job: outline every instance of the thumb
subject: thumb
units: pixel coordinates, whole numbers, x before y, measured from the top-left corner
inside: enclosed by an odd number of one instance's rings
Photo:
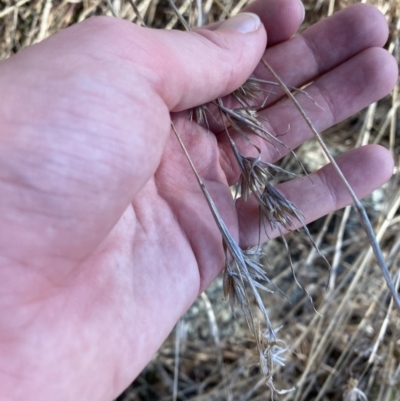
[[[244,83],[257,66],[266,48],[267,34],[257,14],[245,12],[240,13],[224,22],[186,32],[175,30],[161,30],[140,27],[127,21],[106,17],[92,18],[62,32],[47,40],[48,46],[53,42],[53,58],[59,55],[59,64],[72,49],[82,51],[82,60],[86,57],[98,59],[101,51],[100,69],[107,62],[117,66],[122,62],[121,75],[128,66],[134,74],[136,79],[125,76],[124,88],[136,92],[138,79],[151,85],[149,93],[157,94],[167,106],[169,111],[180,111],[208,102],[232,92]],[[71,73],[76,73],[77,67],[76,63],[70,66]],[[113,84],[118,80],[118,76],[111,76]],[[61,67],[66,68],[65,62]]]
[[[190,108],[208,102],[232,92],[245,82],[259,62],[265,50],[266,44],[266,32],[257,15],[252,13],[241,13],[219,24],[216,24],[209,28],[199,28],[190,32],[172,31],[163,31],[134,27],[141,31],[140,39],[146,42],[151,59],[144,60],[146,65],[153,73],[152,85],[155,92],[159,94],[171,111],[178,111]]]
[[[6,249],[10,260],[26,260],[31,265],[52,266],[61,260],[73,268],[93,251],[114,226],[138,192],[154,173],[160,160],[164,145],[170,133],[170,111],[177,111],[201,104],[231,92],[241,85],[254,69],[263,53],[267,34],[255,14],[242,14],[212,29],[198,29],[190,32],[166,31],[138,27],[127,21],[103,17],[92,19],[67,29],[1,63],[0,68],[0,125],[2,129],[0,137],[0,210],[8,211],[1,216],[0,249]],[[24,107],[23,117],[20,111],[22,103]]]

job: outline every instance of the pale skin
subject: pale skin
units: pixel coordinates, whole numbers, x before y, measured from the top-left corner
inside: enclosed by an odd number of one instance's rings
[[[382,48],[387,38],[386,20],[376,9],[365,5],[352,6],[291,39],[302,20],[302,5],[296,0],[260,0],[247,10],[258,14],[263,24],[250,33],[239,33],[230,27],[188,33],[156,31],[108,18],[92,19],[68,29],[0,63],[0,317],[0,400],[81,400],[110,401],[119,395],[146,365],[180,317],[223,268],[224,256],[220,235],[187,162],[170,130],[170,114],[228,227],[243,248],[257,243],[258,211],[253,203],[238,202],[238,212],[233,209],[229,186],[239,178],[225,136],[187,122],[187,109],[233,92],[250,74],[269,79],[264,69],[257,65],[263,53],[287,85],[298,86],[316,80],[307,90],[323,109],[300,97],[303,106],[319,130],[327,128],[388,94],[398,77],[395,60]],[[350,203],[350,197],[329,165],[312,174],[312,180],[296,178],[278,188],[303,211],[307,222]],[[347,153],[338,162],[360,198],[389,180],[393,170],[392,156],[380,146],[369,146]],[[289,100],[276,104],[280,91],[263,114],[269,129],[277,134],[291,130],[280,139],[294,148],[312,136]],[[264,143],[262,149],[264,159],[272,162],[283,156]]]

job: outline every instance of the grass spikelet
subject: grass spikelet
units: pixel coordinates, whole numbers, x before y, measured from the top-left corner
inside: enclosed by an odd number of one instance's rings
[[[232,151],[240,169],[240,176],[236,188],[235,201],[239,196],[246,201],[250,198],[251,194],[255,194],[256,198],[260,198],[269,179],[275,179],[274,173],[281,173],[293,177],[299,176],[280,167],[267,162],[262,161],[259,148],[254,145],[255,148],[258,153],[258,157],[245,156],[241,154],[232,138],[228,135]]]
[[[234,109],[230,109],[224,106],[222,99],[218,99],[215,103],[221,111],[231,127],[247,141],[251,142],[247,132],[249,132],[266,141],[278,151],[277,145],[281,145],[283,147],[287,146],[275,136],[267,130],[265,128],[259,118],[257,108],[252,106],[248,107]]]
[[[259,325],[255,337],[257,354],[252,357],[249,361],[250,366],[259,365],[262,373],[266,379],[266,384],[271,390],[271,400],[273,400],[273,394],[276,393],[282,395],[293,391],[295,388],[285,389],[276,389],[273,380],[273,371],[275,366],[277,365],[282,367],[285,366],[285,358],[282,356],[290,349],[283,340],[276,339],[276,334],[280,331],[281,327],[272,332],[267,330],[263,330]]]
[[[245,108],[230,109],[224,106],[222,99],[218,99],[212,103],[217,106],[221,113],[221,120],[225,127],[225,131],[230,139],[231,145],[233,141],[229,132],[228,126],[248,142],[250,143],[260,152],[259,148],[252,141],[248,134],[252,134],[260,138],[272,146],[280,154],[279,146],[280,147],[288,151],[294,158],[301,168],[305,175],[308,175],[302,163],[294,151],[279,139],[278,135],[274,135],[266,129],[263,123],[263,118],[259,115],[257,106],[243,107]],[[228,125],[226,123],[227,120]]]
[[[262,88],[262,83],[266,82],[253,77],[249,77],[244,84],[232,93],[232,96],[245,108],[255,106],[251,103],[255,103],[255,101],[262,99],[262,102],[259,108],[263,108],[269,96],[265,96],[265,93],[270,94],[274,92]]]

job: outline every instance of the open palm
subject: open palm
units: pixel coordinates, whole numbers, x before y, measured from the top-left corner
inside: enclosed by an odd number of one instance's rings
[[[189,120],[185,110],[236,90],[254,69],[268,44],[265,56],[287,85],[299,87],[313,81],[307,91],[322,108],[300,95],[303,106],[319,130],[326,129],[389,93],[397,77],[395,61],[380,47],[386,42],[387,28],[383,16],[372,7],[358,4],[291,38],[301,22],[302,7],[296,0],[259,0],[247,9],[259,15],[268,33],[261,27],[250,33],[239,33],[228,27],[204,29],[189,33],[154,31],[111,19],[93,19],[68,29],[0,64],[0,87],[4,95],[0,101],[1,146],[0,151],[1,222],[0,241],[0,400],[110,400],[118,395],[145,366],[177,321],[198,295],[222,270],[224,259],[221,237],[186,159],[170,128],[170,114],[195,164],[233,236],[246,248],[258,241],[258,205],[239,201],[235,211],[229,187],[239,178],[226,136],[216,126],[214,134]],[[351,201],[329,165],[312,175],[312,181],[298,178],[278,188],[303,211],[307,222],[345,205]],[[394,162],[384,148],[369,146],[351,152],[340,159],[341,167],[358,194],[364,196],[390,178]],[[281,140],[293,149],[311,136],[289,100],[278,101],[282,95],[278,90],[263,113],[268,130],[278,135],[290,130]],[[264,160],[274,162],[286,153],[260,143]],[[254,75],[269,80],[268,74],[258,65]]]

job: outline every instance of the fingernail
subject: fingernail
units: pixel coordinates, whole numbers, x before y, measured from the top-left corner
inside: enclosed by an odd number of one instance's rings
[[[261,23],[260,18],[256,14],[244,12],[245,13],[240,13],[229,19],[225,21],[219,26],[218,30],[223,29],[228,29],[237,31],[243,33],[248,33],[256,31],[259,27]]]
[[[305,8],[303,3],[302,0],[299,0],[300,3],[302,8],[302,16],[301,23],[304,21],[305,17]]]

